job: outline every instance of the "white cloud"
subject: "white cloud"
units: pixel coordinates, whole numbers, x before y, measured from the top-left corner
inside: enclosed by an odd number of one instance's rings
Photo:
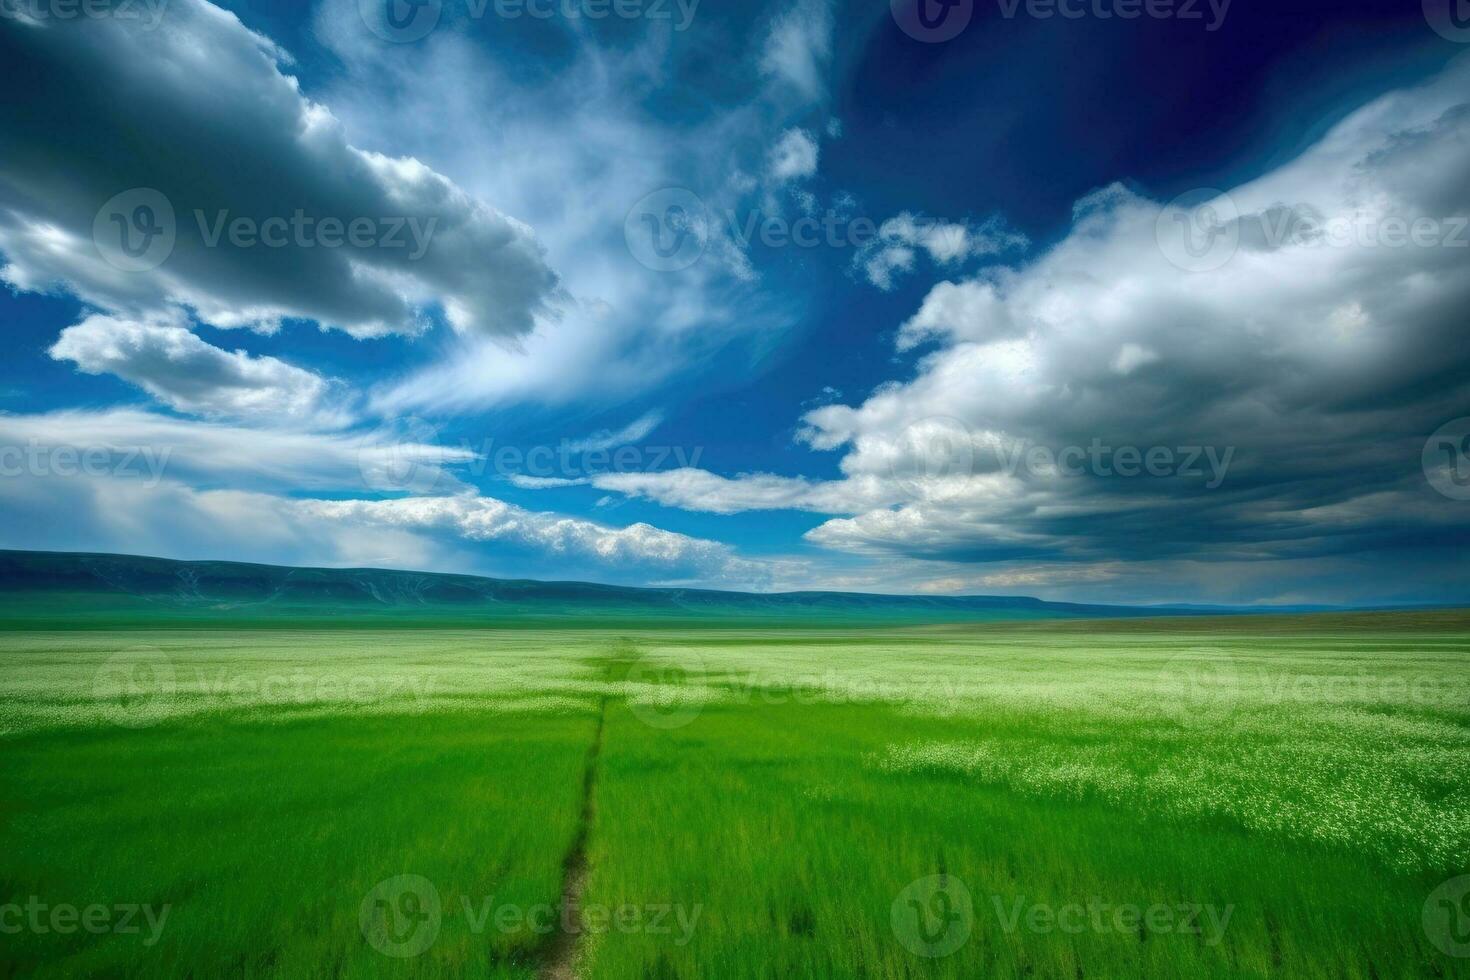
[[[1030,245],[1026,236],[1007,228],[999,218],[992,218],[979,225],[928,218],[909,212],[902,212],[880,225],[876,236],[856,253],[852,263],[875,286],[886,291],[893,288],[900,273],[911,273],[916,267],[915,259],[920,252],[927,254],[934,263],[955,269],[969,259],[997,255],[1024,249]]]
[[[585,478],[538,477],[522,474],[511,474],[505,478],[513,485],[520,489],[533,490],[556,489],[586,485],[589,481]]]
[[[308,516],[351,525],[422,531],[447,531],[470,541],[499,544],[592,562],[624,573],[639,568],[656,579],[755,584],[772,581],[773,564],[739,558],[728,545],[660,529],[641,522],[619,529],[583,519],[528,510],[492,498],[468,495],[464,496],[365,501],[310,500],[297,502],[299,512]]]
[[[40,477],[75,474],[88,454],[101,461],[93,469],[142,484],[155,484],[166,478],[197,484],[281,491],[405,491],[432,487],[442,492],[464,489],[454,470],[473,464],[479,457],[467,449],[436,444],[432,431],[418,427],[327,433],[176,418],[133,408],[101,411],[67,411],[22,415],[0,414],[0,447],[11,475]]]
[[[831,10],[826,0],[799,0],[775,19],[765,43],[761,61],[762,71],[787,83],[806,100],[818,101],[824,98],[827,86],[825,72],[831,55],[833,22]]]
[[[358,141],[411,153],[485,200],[515,202],[516,214],[534,227],[568,293],[559,320],[518,339],[514,351],[488,338],[452,338],[407,376],[383,381],[370,397],[371,408],[385,414],[477,411],[521,402],[552,406],[584,401],[604,408],[679,378],[688,381],[735,347],[765,348],[798,320],[801,298],[752,288],[756,273],[742,250],[727,235],[714,235],[696,264],[673,273],[644,268],[631,255],[624,224],[633,206],[651,193],[670,187],[690,188],[716,213],[735,207],[742,192],[734,172],[762,173],[768,146],[795,113],[789,99],[763,98],[761,105],[713,103],[706,120],[694,125],[651,118],[641,95],[696,67],[678,62],[685,49],[669,46],[665,32],[650,30],[616,50],[579,36],[570,38],[567,58],[555,74],[527,76],[486,51],[483,38],[448,22],[415,45],[383,45],[364,30],[355,0],[325,0],[317,10],[316,33],[344,62],[343,74],[322,94]]]
[[[667,506],[705,512],[729,514],[753,510],[793,509],[830,513],[856,512],[883,502],[885,491],[878,481],[816,481],[765,474],[748,474],[727,478],[699,469],[687,467],[656,472],[599,474],[590,478],[594,487],[652,500]]]
[[[1115,371],[1121,374],[1130,374],[1139,368],[1158,361],[1160,356],[1154,351],[1133,342],[1127,342],[1121,347],[1113,361],[1112,366]]]
[[[651,410],[619,430],[602,430],[583,439],[569,441],[566,445],[566,451],[573,453],[597,452],[637,443],[647,437],[663,420],[663,413],[657,410]]]
[[[64,330],[49,352],[54,359],[73,361],[80,371],[90,374],[110,373],[138,386],[168,406],[182,412],[213,417],[253,419],[329,427],[343,426],[352,420],[342,405],[333,403],[331,382],[319,375],[268,356],[254,357],[241,350],[230,352],[208,344],[174,320],[135,321],[98,314]]]
[[[33,102],[10,100],[0,111],[0,251],[8,261],[0,274],[14,288],[31,291],[64,289],[103,309],[143,319],[183,306],[212,326],[277,330],[283,318],[303,318],[359,336],[420,332],[427,308],[437,307],[462,335],[522,337],[553,313],[558,283],[529,227],[497,211],[416,160],[357,149],[329,109],[304,97],[296,80],[282,71],[290,56],[230,14],[201,0],[172,0],[163,25],[151,30],[143,19],[86,17],[20,22],[7,17],[0,26],[0,59],[19,77],[45,80],[45,98],[65,112],[36,113]],[[130,242],[158,241],[161,250],[142,267],[119,268],[121,232],[109,219],[135,224],[137,201],[125,196],[114,217],[103,209],[115,196],[141,188],[152,191],[149,218],[130,231]],[[229,229],[242,218],[260,228],[260,240],[234,235]]]
[[[843,450],[840,480],[815,481],[753,473],[730,479],[696,470],[629,478],[606,487],[697,510],[814,509],[838,515],[807,534],[814,544],[851,553],[976,563],[1200,560],[1238,568],[1254,560],[1312,560],[1395,547],[1454,547],[1452,507],[1427,487],[1420,461],[1425,439],[1442,421],[1462,414],[1470,385],[1470,350],[1463,345],[1463,311],[1470,302],[1470,244],[1452,240],[1470,214],[1470,104],[1465,97],[1469,61],[1419,90],[1389,94],[1347,118],[1297,160],[1217,199],[1239,210],[1239,249],[1215,269],[1189,272],[1189,255],[1171,247],[1172,212],[1117,185],[1079,202],[1072,232],[1030,264],[935,287],[898,335],[900,349],[937,340],[910,380],[883,385],[858,406],[826,405],[808,412],[801,437],[816,450]],[[1382,233],[1415,224],[1447,231],[1449,239],[1386,244]],[[1328,236],[1340,224],[1372,233],[1334,243]],[[1301,220],[1300,237],[1267,234],[1286,219]],[[1156,475],[1140,462],[1155,448],[1169,456]],[[1080,453],[1064,468],[1054,464],[1068,448]],[[1138,452],[1140,464],[1113,451]]]
[[[619,528],[567,515],[529,510],[468,490],[449,471],[474,462],[474,453],[427,443],[383,443],[382,433],[350,435],[254,430],[128,411],[19,416],[0,415],[0,508],[8,517],[0,529],[0,547],[116,551],[183,558],[229,558],[305,565],[372,565],[612,581],[768,589],[800,581],[806,566],[788,559],[746,559],[726,544],[637,523]],[[411,496],[377,499],[300,496],[306,492],[360,494],[406,464],[458,493],[450,496]]]
[[[815,175],[818,165],[819,149],[816,139],[808,132],[799,128],[792,128],[785,131],[769,153],[767,172],[771,179],[778,183],[804,179]]]

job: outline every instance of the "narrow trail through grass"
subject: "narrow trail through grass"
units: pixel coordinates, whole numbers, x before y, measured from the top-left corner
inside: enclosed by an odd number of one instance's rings
[[[586,890],[588,875],[587,845],[596,816],[596,788],[603,745],[609,695],[605,694],[599,698],[598,713],[592,738],[587,752],[583,776],[581,802],[576,832],[564,862],[563,881],[558,908],[561,912],[559,926],[546,950],[543,963],[537,974],[541,980],[577,980],[576,968],[581,948],[578,941],[583,932],[575,917],[580,917],[580,906]],[[624,641],[614,648],[610,655],[601,659],[605,681],[611,680],[618,665],[627,666],[637,655],[637,649]]]

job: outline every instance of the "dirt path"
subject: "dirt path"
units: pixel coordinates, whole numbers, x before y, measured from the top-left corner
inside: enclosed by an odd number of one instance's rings
[[[562,890],[558,907],[560,915],[559,927],[545,953],[545,959],[537,976],[543,980],[575,980],[581,933],[580,908],[588,877],[587,843],[595,817],[595,794],[599,761],[602,750],[608,698],[604,695],[600,701],[594,736],[587,752],[582,787],[581,809],[576,833],[564,862]]]

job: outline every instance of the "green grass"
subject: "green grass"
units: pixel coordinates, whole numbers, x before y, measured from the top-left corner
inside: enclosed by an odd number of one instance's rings
[[[1434,890],[1470,870],[1470,616],[1455,613],[1002,624],[900,630],[824,631],[154,631],[0,634],[0,903],[169,907],[155,943],[146,920],[138,933],[0,932],[0,976],[535,977],[573,966],[584,977],[1463,977],[1470,963],[1423,914]],[[585,917],[572,937],[536,928],[570,887]],[[373,946],[413,953],[423,900],[438,897],[437,935],[418,955],[391,957]],[[913,884],[938,876],[955,912],[946,926],[943,902]]]

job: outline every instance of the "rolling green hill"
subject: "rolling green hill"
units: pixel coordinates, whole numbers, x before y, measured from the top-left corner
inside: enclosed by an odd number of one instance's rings
[[[230,562],[182,561],[125,555],[0,551],[0,628],[107,628],[166,625],[295,626],[499,626],[720,625],[809,627],[1161,615],[1160,609],[1055,603],[1027,597],[981,596],[899,596],[828,592],[761,594],[710,590],[633,588],[576,582],[550,582],[378,569],[297,568]]]

